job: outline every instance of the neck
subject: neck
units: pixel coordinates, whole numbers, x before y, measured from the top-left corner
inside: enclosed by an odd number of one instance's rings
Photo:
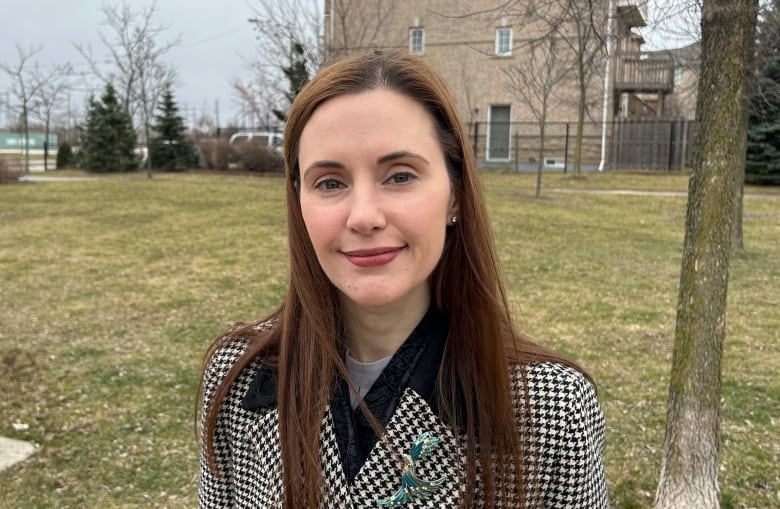
[[[346,318],[347,331],[349,335],[348,346],[352,358],[360,362],[373,362],[393,355],[404,342],[422,319],[430,304],[430,294],[426,293],[422,298],[404,300],[405,302],[379,308],[370,308],[362,307],[352,301],[343,301],[343,307],[346,313]]]

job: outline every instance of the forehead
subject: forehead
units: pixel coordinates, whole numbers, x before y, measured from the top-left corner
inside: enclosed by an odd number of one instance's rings
[[[325,117],[342,116],[350,114],[356,114],[367,119],[394,119],[398,118],[424,120],[431,124],[433,119],[420,102],[402,93],[388,89],[380,88],[345,94],[331,98],[318,105],[305,124],[304,128],[313,122],[320,121]]]
[[[399,145],[429,145],[432,141],[440,151],[433,118],[421,103],[397,92],[384,89],[376,89],[358,93],[347,94],[330,99],[318,106],[304,126],[300,137],[299,156],[304,159],[312,151],[318,151],[336,146],[348,145],[355,149],[368,150],[381,142]]]

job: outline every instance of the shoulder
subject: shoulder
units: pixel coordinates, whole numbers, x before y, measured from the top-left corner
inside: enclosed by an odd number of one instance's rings
[[[276,326],[277,320],[264,320],[256,322],[236,324],[224,333],[214,342],[204,368],[203,377],[204,386],[207,390],[216,386],[222,381],[230,370],[244,354],[255,336],[272,330]]]
[[[546,398],[561,399],[575,398],[580,399],[596,399],[596,392],[594,386],[583,373],[572,367],[558,362],[536,362],[525,365],[516,365],[512,367],[512,381],[514,386],[527,387],[530,399]],[[525,374],[525,383],[521,380]]]
[[[533,482],[538,484],[544,507],[608,507],[608,501],[603,463],[603,454],[605,427],[604,416],[593,385],[586,376],[575,368],[556,362],[537,362],[522,366],[512,366],[513,391],[520,425],[531,431],[526,436],[535,452],[532,460],[534,467]]]
[[[537,362],[525,365],[514,365],[511,369],[511,378],[516,408],[522,408],[527,396],[533,428],[563,426],[569,429],[578,428],[586,433],[603,434],[604,423],[602,410],[594,386],[585,375],[573,367],[558,362]]]
[[[525,439],[533,452],[528,460],[531,468],[529,482],[538,486],[539,505],[546,507],[609,507],[603,461],[604,441],[604,417],[593,385],[587,377],[575,368],[556,362],[535,362],[525,365],[512,366],[511,377],[519,425],[526,430]]]

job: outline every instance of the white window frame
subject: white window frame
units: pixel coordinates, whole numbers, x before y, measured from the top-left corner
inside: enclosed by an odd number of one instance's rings
[[[513,38],[512,27],[496,27],[495,48],[495,52],[496,56],[506,57],[512,55]],[[506,34],[508,37],[506,48],[502,47],[502,39],[506,39]]]
[[[420,27],[411,27],[409,30],[409,49],[410,53],[417,54],[423,54],[425,50],[425,32],[424,28]],[[419,33],[419,48],[415,48],[415,35]]]

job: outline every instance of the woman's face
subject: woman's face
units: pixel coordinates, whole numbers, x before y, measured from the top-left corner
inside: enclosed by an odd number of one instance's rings
[[[419,103],[395,92],[380,89],[341,96],[327,101],[317,108],[303,129],[299,143],[300,199],[303,218],[321,267],[349,305],[375,310],[396,308],[407,305],[427,307],[430,301],[428,278],[441,257],[447,227],[456,208],[443,153],[437,138],[433,119]]]

